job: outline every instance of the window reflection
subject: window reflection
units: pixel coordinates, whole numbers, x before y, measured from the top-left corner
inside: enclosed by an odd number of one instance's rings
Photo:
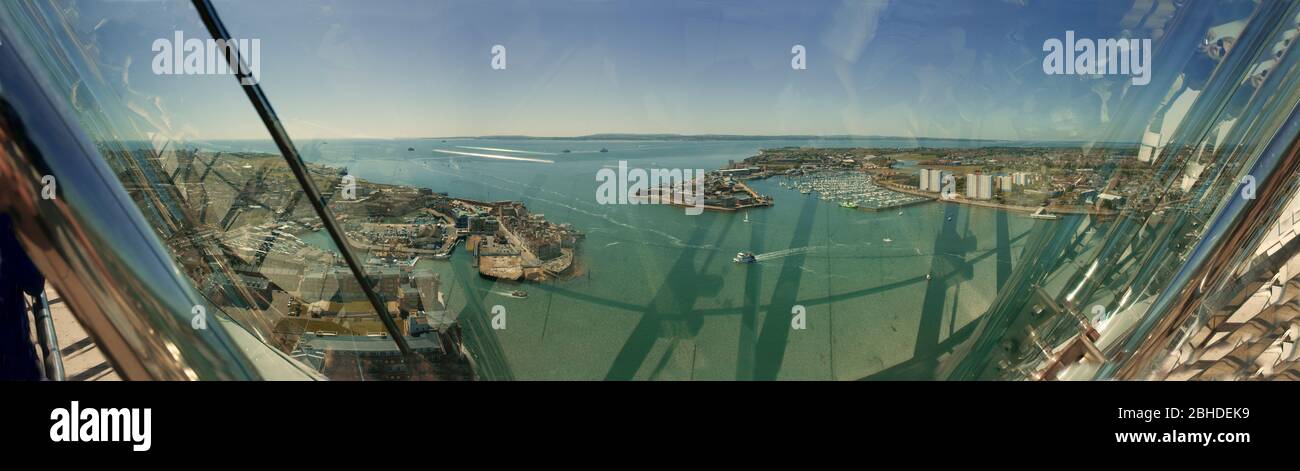
[[[802,9],[782,4],[665,6],[684,15],[660,20],[684,39],[664,39],[645,29],[610,31],[597,24],[579,33],[537,24],[577,21],[553,10],[580,11],[615,22],[630,14],[610,5],[524,5],[503,15],[493,29],[511,32],[514,69],[496,68],[496,39],[483,39],[481,62],[455,49],[408,41],[432,28],[450,45],[492,33],[471,20],[481,4],[395,5],[375,14],[395,25],[379,32],[353,1],[295,5],[224,1],[217,5],[234,36],[262,38],[265,87],[335,220],[364,264],[366,280],[353,275],[303,191],[231,76],[161,77],[146,69],[154,53],[133,45],[183,29],[192,37],[206,33],[189,2],[111,6],[96,1],[14,2],[7,14],[24,19],[54,80],[182,271],[218,313],[294,360],[335,379],[1038,379],[1107,377],[1102,365],[1124,360],[1161,310],[1154,308],[1282,124],[1297,99],[1292,43],[1299,30],[1291,3],[1224,1],[1193,10],[1182,4],[1137,2],[1124,15],[1093,15],[1087,28],[1153,40],[1158,55],[1149,85],[1109,76],[1039,77],[1041,40],[1061,33],[1024,25],[993,35],[982,13],[962,4],[922,3]],[[683,214],[682,205],[605,204],[599,177],[628,169],[707,170],[700,183],[702,215]],[[684,132],[523,137],[501,131],[500,123],[550,131],[580,122],[619,121],[624,114],[661,127],[684,121]],[[794,51],[812,52],[806,79],[757,52],[773,44],[729,40],[758,29],[816,34]],[[684,82],[649,69],[677,64],[650,39],[717,45],[711,56],[683,44]],[[366,296],[377,293],[416,355],[403,357]],[[689,111],[696,101],[709,111],[737,109],[721,127]],[[1055,25],[1098,8],[1072,4],[1050,12]],[[1045,7],[1008,3],[1007,14],[1042,15]],[[728,87],[691,88],[727,69]],[[763,125],[763,136],[714,132]],[[889,77],[894,70],[916,71],[904,81]],[[660,186],[631,196],[678,192]],[[888,126],[893,138],[861,131]],[[808,131],[806,121],[837,131]],[[583,83],[580,94],[558,83]]]

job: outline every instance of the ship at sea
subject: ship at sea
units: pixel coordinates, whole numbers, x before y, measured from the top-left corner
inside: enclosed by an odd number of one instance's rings
[[[751,264],[757,262],[756,258],[752,252],[740,252],[733,258],[733,262],[743,264]]]
[[[512,139],[447,140],[458,145],[556,153],[572,149],[552,165],[503,164],[500,160],[459,157],[438,160],[367,158],[350,161],[353,148],[360,154],[384,156],[383,141],[330,142],[319,159],[343,163],[360,179],[444,191],[455,197],[481,201],[516,200],[527,202],[529,210],[587,231],[589,240],[579,266],[582,276],[555,286],[571,296],[560,296],[549,302],[536,298],[535,288],[514,286],[501,289],[502,281],[474,277],[474,252],[457,247],[446,261],[424,255],[415,267],[436,272],[450,289],[448,310],[464,310],[483,300],[462,294],[466,288],[498,293],[497,302],[510,305],[511,322],[542,321],[562,307],[564,320],[591,326],[581,331],[548,330],[544,340],[502,335],[499,346],[515,379],[604,378],[611,368],[635,377],[639,362],[610,364],[624,342],[663,342],[658,333],[635,331],[634,326],[610,321],[611,299],[637,306],[652,306],[661,288],[681,293],[716,290],[717,295],[697,298],[692,308],[721,315],[704,315],[699,343],[717,351],[728,350],[737,340],[710,336],[732,336],[729,323],[745,314],[746,289],[767,296],[829,296],[836,313],[836,330],[851,333],[863,342],[790,343],[802,355],[834,350],[837,359],[875,355],[874,346],[917,333],[900,327],[898,333],[840,312],[896,311],[910,325],[922,325],[924,311],[910,307],[930,290],[958,290],[964,293],[996,291],[996,277],[945,276],[936,270],[928,284],[925,279],[937,256],[946,264],[950,253],[963,254],[974,273],[995,272],[1000,261],[993,249],[1000,237],[997,224],[954,225],[944,221],[949,212],[955,220],[994,221],[1001,210],[982,207],[921,203],[879,212],[869,211],[897,196],[868,186],[861,173],[810,172],[747,182],[758,192],[774,194],[777,204],[763,209],[689,216],[678,210],[635,205],[588,206],[600,182],[586,177],[567,183],[566,175],[591,175],[610,163],[596,153],[602,146],[644,168],[720,168],[758,153],[760,148],[801,145],[798,141],[690,141],[647,144],[645,148],[602,142]],[[734,378],[739,364],[730,355],[709,356],[713,369],[670,363],[664,370],[669,377]],[[944,305],[961,319],[976,319],[990,307],[990,298],[963,295]],[[793,377],[832,378],[824,368],[760,362],[753,364]],[[1005,237],[1015,242],[1037,224],[1058,222],[1007,217]],[[872,363],[836,377],[863,377],[881,368]],[[472,351],[489,351],[483,337],[467,336],[465,345]],[[401,154],[409,146],[427,151],[429,144],[398,141],[391,148]],[[890,276],[862,276],[864,266],[888,268]],[[323,232],[309,241],[327,250],[335,246]],[[782,283],[779,277],[797,269],[799,284]],[[592,351],[586,342],[594,338],[614,340]],[[571,358],[569,363],[531,362],[529,358]],[[691,260],[675,271],[657,261]],[[859,204],[852,212],[837,205],[846,200]],[[511,295],[512,290],[527,290],[526,299]],[[1021,262],[1012,251],[1012,269]],[[888,141],[883,146],[913,145]],[[895,283],[912,278],[919,283]]]

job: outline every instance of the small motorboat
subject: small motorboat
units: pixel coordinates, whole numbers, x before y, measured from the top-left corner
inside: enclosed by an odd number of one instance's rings
[[[884,237],[883,242],[888,243],[890,243],[894,241],[890,238],[885,238]]]
[[[740,252],[733,258],[733,262],[743,264],[750,264],[756,262],[756,258],[752,252]]]
[[[510,293],[510,296],[516,298],[527,298],[529,294],[525,291],[519,290],[515,290]]]

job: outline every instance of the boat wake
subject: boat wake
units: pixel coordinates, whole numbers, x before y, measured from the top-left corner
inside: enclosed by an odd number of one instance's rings
[[[501,160],[520,161],[551,164],[556,163],[552,160],[520,157],[478,153],[454,151],[443,149],[434,149],[433,152],[455,155],[467,156]]]
[[[463,146],[456,146],[457,148],[498,152],[518,153],[522,154],[543,155],[557,155],[554,153],[532,151],[485,147]]]
[[[759,262],[778,259],[794,255],[799,255],[813,252],[819,249],[821,247],[801,247],[795,248],[781,250],[755,255],[755,259]]]

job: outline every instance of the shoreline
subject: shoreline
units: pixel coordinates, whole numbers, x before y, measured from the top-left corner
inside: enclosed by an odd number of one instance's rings
[[[1032,207],[1006,204],[980,200],[972,200],[959,196],[948,199],[936,197],[932,194],[900,185],[882,182],[875,183],[890,190],[915,196],[924,197],[930,200],[945,203],[962,204],[1021,213],[1032,214],[1043,208],[1045,212],[1052,214],[1083,214],[1097,216],[1113,216],[1119,213],[1114,210],[1101,210],[1081,208],[1065,208],[1057,206],[1040,206]]]

